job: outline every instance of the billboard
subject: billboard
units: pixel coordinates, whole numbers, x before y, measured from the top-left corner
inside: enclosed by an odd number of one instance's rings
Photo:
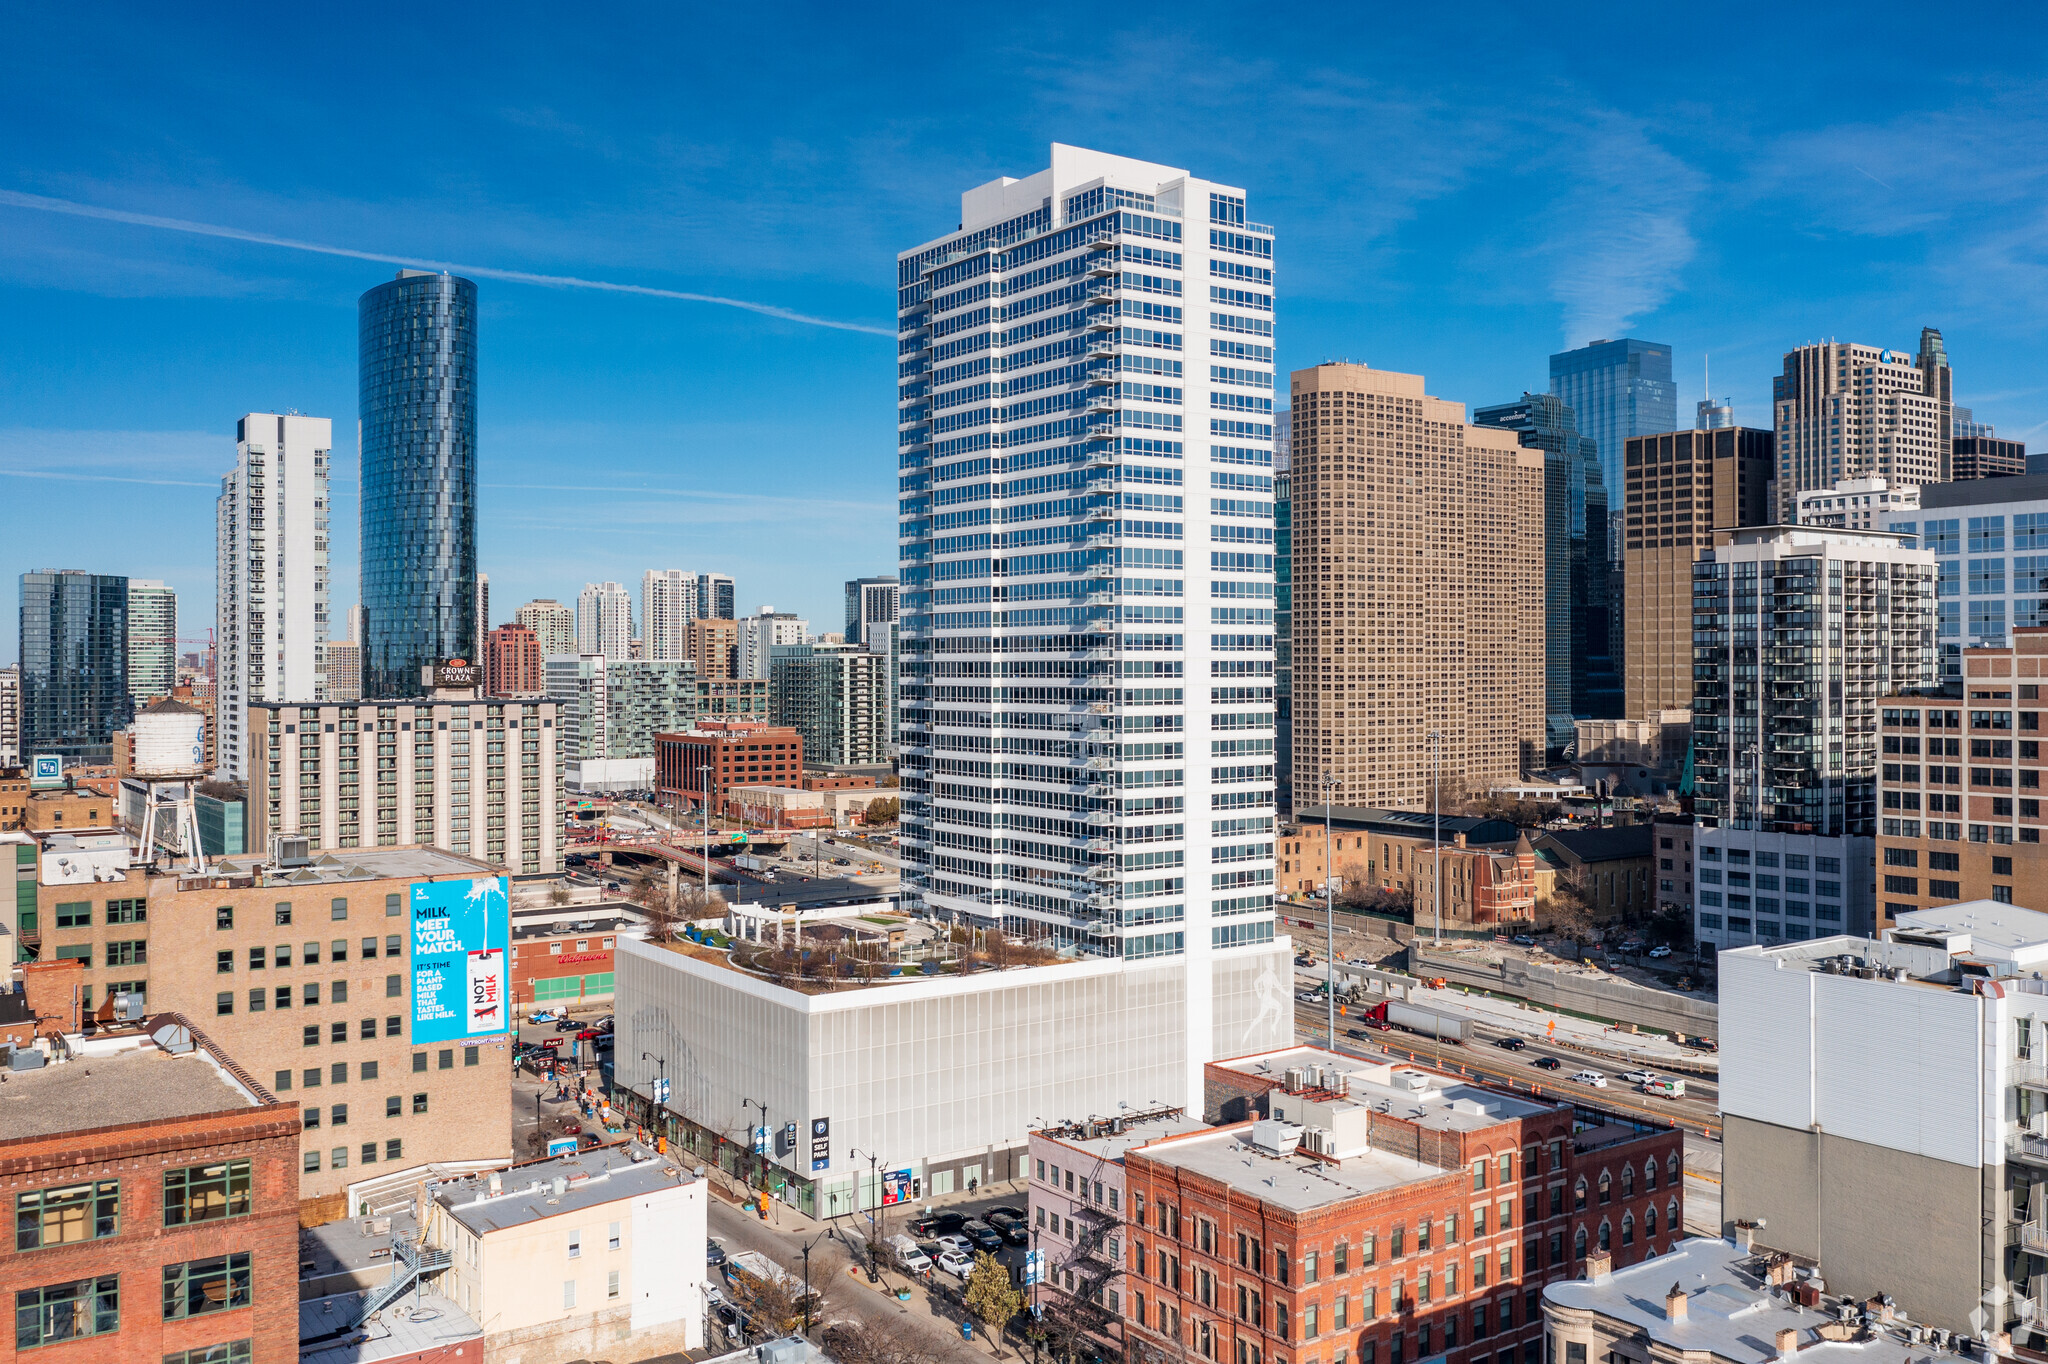
[[[63,775],[64,759],[62,755],[37,754],[32,756],[31,790],[61,789],[65,784]]]
[[[510,1029],[508,969],[509,906],[507,877],[416,883],[411,887],[412,1043],[460,1041],[502,1034]]]

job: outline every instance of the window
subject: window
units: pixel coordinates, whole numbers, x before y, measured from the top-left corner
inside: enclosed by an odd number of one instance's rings
[[[417,1073],[423,1073],[428,1070],[426,1052],[414,1052],[412,1056],[412,1072]]]
[[[216,997],[216,1016],[227,1016],[234,1014],[234,996],[232,992],[219,992]]]
[[[563,1282],[563,1308],[566,1310],[575,1308],[576,1302],[576,1281],[572,1279]]]
[[[22,1251],[113,1236],[119,1231],[119,1181],[105,1180],[23,1193],[17,1196],[17,1251]]]
[[[62,928],[79,927],[90,927],[92,920],[92,904],[88,901],[61,903],[54,907],[56,927]]]
[[[324,1072],[318,1066],[305,1068],[301,1075],[301,1083],[303,1088],[321,1087]]]
[[[302,1170],[307,1173],[318,1172],[321,1168],[321,1153],[316,1150],[309,1150],[304,1153],[302,1165]]]
[[[401,1015],[392,1015],[385,1018],[384,1031],[384,1036],[393,1037],[401,1035],[402,1029]]]
[[[330,1067],[330,1083],[341,1086],[347,1082],[348,1074],[348,1067],[346,1062],[335,1062]]]
[[[304,1025],[302,1032],[302,1046],[318,1046],[320,1039],[320,1029],[318,1024]]]
[[[251,1163],[248,1159],[186,1167],[166,1171],[164,1182],[164,1226],[171,1227],[247,1215],[251,1209]],[[279,1072],[285,1088],[289,1089],[289,1072]]]
[[[337,1170],[347,1168],[348,1164],[348,1147],[335,1147],[330,1151],[330,1168]]]
[[[428,1095],[422,1092],[412,1094],[412,1112],[416,1115],[423,1115],[429,1112],[429,1102]]]
[[[348,900],[344,897],[336,897],[331,900],[330,916],[332,921],[345,921],[348,917]]]
[[[273,1091],[277,1093],[289,1092],[292,1087],[292,1070],[277,1070],[274,1075]]]
[[[311,1130],[318,1129],[322,1123],[322,1110],[316,1106],[302,1110],[302,1130]]]
[[[390,1138],[385,1141],[385,1160],[388,1162],[402,1160],[402,1139],[396,1138]]]
[[[362,1143],[359,1153],[359,1163],[364,1164],[377,1163],[377,1143],[372,1141]]]
[[[232,906],[221,906],[216,908],[216,930],[231,930],[234,926],[234,910]]]
[[[16,1292],[16,1349],[21,1349],[119,1331],[119,1275],[104,1276]]]
[[[292,907],[289,902],[276,902],[274,913],[274,923],[278,926],[289,926],[292,922]]]
[[[251,1364],[253,1341],[246,1338],[241,1340],[187,1350],[168,1353],[163,1356],[163,1364]]]
[[[480,1048],[475,1046],[468,1046],[464,1049],[464,1067],[473,1067],[480,1064]]]
[[[621,1249],[622,1239],[622,1222],[614,1221],[608,1224],[608,1250],[617,1251]]]
[[[330,983],[330,1003],[348,1003],[348,992],[346,980],[335,980]]]
[[[344,1104],[337,1104],[332,1106],[330,1120],[330,1125],[337,1127],[346,1125],[348,1121],[348,1106]]]
[[[241,1252],[163,1267],[163,1316],[166,1321],[248,1306],[251,1300],[250,1253]]]
[[[288,967],[292,964],[291,949],[288,944],[280,944],[274,950],[273,955],[275,963],[279,968]]]
[[[301,995],[303,1004],[307,1006],[317,1006],[320,1001],[320,988],[318,982],[306,982],[302,983]]]
[[[442,1070],[451,1069],[454,1065],[452,1049],[443,1049],[438,1052],[437,1061],[437,1068]]]
[[[386,1102],[385,1113],[386,1118],[393,1118],[402,1116],[403,1110],[403,1100],[400,1095],[387,1096]]]

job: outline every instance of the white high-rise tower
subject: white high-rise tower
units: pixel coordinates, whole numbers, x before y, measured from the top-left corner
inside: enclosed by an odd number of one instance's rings
[[[576,612],[576,652],[581,655],[600,654],[614,661],[630,660],[633,625],[631,595],[624,586],[616,582],[607,581],[602,583],[586,584],[579,594]]]
[[[648,570],[643,575],[641,593],[641,618],[644,657],[655,661],[688,658],[685,642],[688,621],[703,614],[699,608],[699,575],[685,570]]]
[[[960,229],[899,256],[900,689],[906,901],[939,918],[992,924],[1168,976],[1162,987],[1184,1002],[1176,1053],[1160,1083],[1198,1099],[1205,1060],[1291,1033],[1274,911],[1273,232],[1247,219],[1245,193],[1172,168],[1055,144],[1050,168],[1024,180],[1001,179],[962,194]]]
[[[325,701],[324,651],[328,633],[330,419],[254,412],[237,422],[236,468],[224,476],[217,504],[216,713],[220,766],[238,781],[249,779],[248,706],[259,701]]]

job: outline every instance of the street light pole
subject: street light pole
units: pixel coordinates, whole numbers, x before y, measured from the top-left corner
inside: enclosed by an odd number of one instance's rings
[[[870,1284],[879,1282],[880,1256],[881,1217],[883,1208],[883,1195],[878,1173],[879,1156],[871,1152],[863,1153],[857,1148],[849,1148],[849,1158],[858,1159],[865,1156],[869,1163],[875,1202],[869,1213],[868,1260],[866,1272]],[[858,1193],[856,1193],[856,1211],[858,1211]]]
[[[812,1324],[811,1314],[812,1308],[812,1297],[810,1283],[809,1258],[814,1245],[826,1238],[827,1233],[821,1235],[803,1246],[801,1251],[804,1268],[804,1335],[808,1337]]]
[[[758,1174],[761,1189],[765,1194],[767,1187],[767,1143],[774,1139],[768,1111],[763,1103],[747,1097],[743,1102],[743,1112],[748,1104],[762,1112],[761,1130],[766,1139],[762,1142],[762,1149],[756,1152],[759,1164]]]
[[[665,1057],[656,1056],[643,1050],[640,1060],[654,1059],[658,1062],[660,1083],[657,1087],[657,1092],[665,1089]],[[657,1104],[652,1093],[649,1097],[649,1111],[648,1116],[651,1123],[654,1119],[654,1111]],[[666,1096],[664,1092],[661,1099],[661,1104],[665,1107]]]
[[[709,887],[710,848],[709,805],[710,792],[709,775],[713,768],[707,765],[700,765],[698,769],[700,777],[700,791],[703,798],[701,808],[704,840],[702,864],[703,876],[703,894],[699,913],[707,913],[710,900]]]
[[[1326,860],[1325,894],[1326,916],[1326,984],[1327,1044],[1334,1052],[1335,1047],[1334,922],[1334,900],[1336,876],[1333,858],[1333,800],[1337,783],[1334,773],[1326,771],[1322,778],[1325,797]]]

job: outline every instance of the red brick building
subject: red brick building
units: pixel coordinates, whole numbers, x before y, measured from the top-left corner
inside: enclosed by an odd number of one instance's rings
[[[515,937],[512,946],[511,981],[512,997],[521,1008],[532,1005],[574,1004],[611,999],[613,991],[615,933],[608,928],[602,932],[564,933]]]
[[[218,1359],[236,1364],[288,1364],[298,1358],[298,1105],[279,1102],[181,1015],[163,1014],[132,1034],[96,1037],[88,1054],[8,1076],[7,1122],[0,1140],[0,1196],[14,1213],[13,1253],[0,1263],[0,1296],[15,1309],[14,1330],[0,1339],[0,1360],[33,1359],[40,1364],[187,1364]]]
[[[1583,1127],[1584,1112],[1401,1065],[1296,1048],[1208,1066],[1208,1117],[1234,1125],[1159,1141],[1126,1154],[1125,1293],[1120,1308],[1134,1359],[1203,1358],[1230,1364],[1405,1364],[1444,1355],[1451,1364],[1542,1364],[1541,1286],[1580,1274],[1588,1254],[1607,1250],[1618,1268],[1645,1259],[1683,1239],[1682,1145],[1677,1129],[1620,1122]]]
[[[518,624],[508,624],[490,630],[486,637],[484,662],[486,695],[497,697],[541,696],[546,694],[543,659],[537,634],[528,627]]]
[[[804,745],[797,729],[744,720],[703,721],[689,732],[656,735],[656,788],[664,803],[702,807],[706,800],[705,781],[708,775],[710,806],[714,812],[724,809],[730,789],[735,785],[800,787]]]

